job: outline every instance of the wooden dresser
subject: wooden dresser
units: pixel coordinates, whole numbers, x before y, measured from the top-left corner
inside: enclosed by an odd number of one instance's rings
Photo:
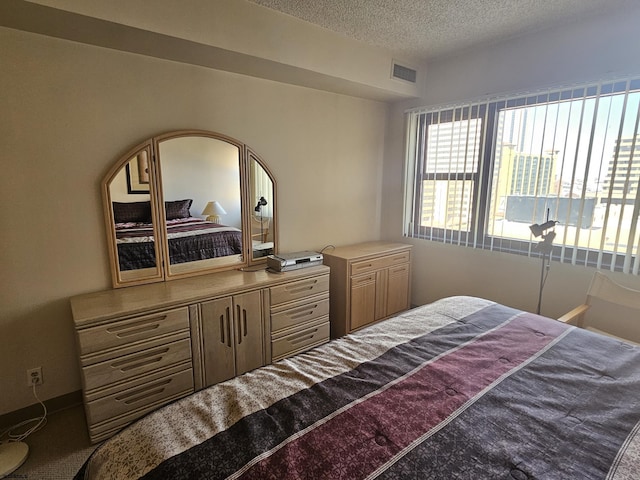
[[[284,273],[230,271],[154,284],[129,287],[71,297],[71,303],[80,360],[85,409],[91,442],[101,441],[151,410],[195,391],[329,341],[329,267],[315,266]]]
[[[369,242],[341,247],[323,252],[324,264],[331,268],[330,307],[331,337],[336,338],[407,309],[410,305],[410,287],[411,245],[385,242]]]

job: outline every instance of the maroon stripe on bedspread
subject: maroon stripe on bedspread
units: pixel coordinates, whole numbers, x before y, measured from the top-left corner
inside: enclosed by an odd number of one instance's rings
[[[272,478],[271,474],[279,472],[278,478],[362,478],[382,467],[414,442],[437,430],[439,426],[467,402],[504,375],[532,357],[566,330],[566,326],[558,322],[539,322],[533,314],[522,314],[500,327],[438,358],[427,362],[397,381],[317,424],[264,455],[244,471],[239,478],[248,479]]]

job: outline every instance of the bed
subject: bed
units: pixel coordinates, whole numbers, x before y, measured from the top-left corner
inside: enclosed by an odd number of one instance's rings
[[[593,479],[637,479],[640,468],[640,349],[616,340],[476,297],[451,297],[417,308],[297,356],[286,359],[200,391],[149,414],[100,445],[77,474],[76,479],[318,479]]]
[[[240,229],[192,217],[190,211],[192,199],[165,202],[165,211],[170,265],[225,256],[242,254],[242,233]],[[154,244],[153,225],[151,221],[150,202],[133,202],[125,203],[113,202],[116,239],[120,271],[154,267],[156,263]]]

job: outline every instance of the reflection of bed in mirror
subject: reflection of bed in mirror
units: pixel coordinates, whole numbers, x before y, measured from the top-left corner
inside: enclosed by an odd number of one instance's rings
[[[190,216],[190,210],[192,199],[165,202],[166,224],[170,264],[177,264],[233,255],[240,255],[242,251],[242,233],[240,229]],[[155,251],[150,202],[113,202],[113,207],[119,263],[121,271],[155,267]]]

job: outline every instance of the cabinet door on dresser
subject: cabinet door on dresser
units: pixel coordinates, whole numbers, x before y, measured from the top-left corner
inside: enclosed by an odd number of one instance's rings
[[[351,304],[351,330],[356,329],[375,321],[376,317],[376,310],[380,311],[380,306],[378,305],[376,293],[378,283],[375,272],[362,275],[355,276],[351,278],[351,288],[350,292]]]
[[[200,308],[203,348],[204,386],[212,385],[229,379],[246,372],[264,365],[264,320],[261,291],[254,291],[201,303]]]
[[[387,271],[386,311],[384,316],[389,316],[408,309],[410,300],[410,293],[409,289],[410,283],[410,267],[409,263],[401,263],[403,264],[391,266]]]
[[[376,271],[368,274],[351,277],[351,329],[354,330],[373,322],[390,316],[407,309],[409,278],[409,267],[407,263]]]

